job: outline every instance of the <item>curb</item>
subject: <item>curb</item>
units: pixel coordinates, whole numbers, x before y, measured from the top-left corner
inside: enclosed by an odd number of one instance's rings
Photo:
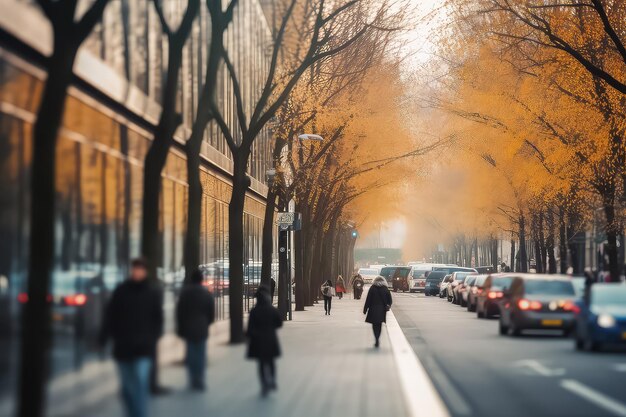
[[[409,417],[450,417],[450,414],[443,401],[422,364],[410,345],[398,323],[392,311],[388,311],[386,320],[387,322],[387,330],[403,393]]]

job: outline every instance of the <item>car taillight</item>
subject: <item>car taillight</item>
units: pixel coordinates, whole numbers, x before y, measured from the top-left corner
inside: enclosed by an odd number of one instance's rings
[[[541,302],[537,301],[532,301],[524,299],[520,299],[517,304],[520,309],[523,310],[539,310],[543,307],[542,306]]]
[[[563,310],[567,311],[571,311],[575,313],[576,314],[580,313],[580,307],[578,306],[574,303],[570,301],[566,301],[562,306]]]
[[[487,295],[489,299],[493,299],[502,298],[503,296],[503,292],[497,291],[489,291]]]
[[[86,302],[88,297],[84,294],[76,294],[74,295],[65,296],[64,299],[65,304],[69,306],[83,306]]]
[[[27,293],[19,293],[17,297],[18,302],[22,304],[27,303],[29,298]]]

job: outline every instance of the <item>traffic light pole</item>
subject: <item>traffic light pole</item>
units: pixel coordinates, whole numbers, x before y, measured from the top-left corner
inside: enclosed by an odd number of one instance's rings
[[[278,308],[283,319],[285,319],[289,310],[290,286],[288,268],[289,270],[288,263],[288,232],[287,228],[279,227],[279,271],[278,294]]]

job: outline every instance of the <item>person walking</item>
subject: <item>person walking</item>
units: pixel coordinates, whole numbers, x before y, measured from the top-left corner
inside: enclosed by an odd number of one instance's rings
[[[356,274],[353,279],[352,282],[353,289],[354,299],[359,300],[361,299],[362,294],[364,286],[364,281],[360,274]]]
[[[328,280],[323,283],[321,287],[321,291],[323,296],[324,302],[325,315],[330,315],[332,303],[332,298],[334,294],[334,289],[331,280]]]
[[[160,292],[148,279],[148,266],[145,260],[140,258],[132,261],[131,266],[130,277],[116,288],[106,308],[100,340],[102,348],[110,337],[113,342],[113,355],[116,362],[121,384],[121,393],[127,417],[147,417],[148,413],[149,385],[149,377],[152,364],[151,355],[156,349],[157,342],[162,333],[163,327],[163,311]]]
[[[271,304],[270,295],[270,290],[265,285],[261,285],[255,294],[256,298],[256,304],[250,311],[246,335],[248,339],[247,359],[257,359],[259,368],[259,375],[261,386],[261,393],[263,397],[267,396],[269,390],[277,390],[275,359],[281,355],[280,347],[277,332],[276,330],[282,326],[282,319],[279,311]]]
[[[346,292],[345,283],[341,275],[339,275],[336,282],[336,286],[335,287],[336,293],[339,299],[342,299],[344,293]]]
[[[206,347],[210,324],[214,321],[214,299],[212,295],[202,284],[204,277],[201,271],[196,270],[191,274],[190,281],[183,288],[178,301],[176,310],[177,328],[177,333],[186,343],[186,364],[188,372],[189,385],[192,390],[203,391],[205,387]]]
[[[366,314],[366,322],[371,323],[375,339],[375,347],[379,348],[379,340],[382,329],[382,323],[386,322],[386,312],[391,308],[392,302],[392,298],[386,282],[385,278],[379,276],[374,279],[373,283],[368,292],[364,306],[363,314]]]

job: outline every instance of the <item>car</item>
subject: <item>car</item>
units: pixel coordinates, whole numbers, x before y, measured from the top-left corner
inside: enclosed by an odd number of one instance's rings
[[[473,268],[480,274],[489,274],[497,272],[497,269],[492,266],[493,265],[490,265],[486,266],[477,266]]]
[[[454,304],[460,304],[460,297],[458,293],[458,289],[459,285],[463,282],[468,275],[477,273],[473,270],[468,271],[466,270],[464,271],[458,271],[452,272],[452,280],[449,284],[447,294],[448,300]]]
[[[375,278],[379,275],[379,269],[370,267],[366,268],[361,268],[358,270],[358,274],[360,274],[365,284],[371,284]]]
[[[484,284],[489,275],[487,274],[482,274],[475,276],[475,280],[469,289],[467,299],[467,309],[470,313],[476,311],[477,302],[479,294],[482,293]]]
[[[575,311],[576,315],[576,331],[575,344],[576,348],[594,351],[601,349],[605,344],[617,344],[626,346],[626,285],[622,283],[598,283],[591,286],[589,290],[589,295],[576,303]]]
[[[470,288],[476,280],[476,275],[469,274],[464,280],[457,288],[457,294],[459,294],[459,303],[461,307],[467,307],[468,303],[468,295]]]
[[[518,274],[513,277],[510,287],[506,290],[506,301],[501,303],[500,307],[501,311],[499,325],[499,331],[501,335],[511,334],[518,337],[524,330],[553,329],[562,330],[566,336],[573,330],[575,323],[575,309],[576,293],[570,277],[563,275],[529,274]]]
[[[489,318],[500,314],[500,309],[499,302],[504,298],[505,292],[509,287],[513,279],[513,276],[505,274],[492,274],[488,276],[483,285],[483,291],[478,294],[476,305],[477,318]]]
[[[432,272],[434,268],[439,267],[445,267],[445,264],[419,263],[411,265],[409,262],[409,266],[412,266],[411,275],[411,281],[410,292],[424,292],[426,281],[427,276]]]
[[[388,287],[396,291],[410,291],[410,274],[412,267],[406,266],[387,266],[382,268],[380,272],[380,276],[382,276],[386,279]]]
[[[425,296],[436,295],[440,294],[440,289],[442,282],[447,275],[445,271],[431,271],[426,278],[426,282],[424,292]]]
[[[439,296],[441,298],[447,298],[448,292],[448,288],[452,280],[452,274],[449,274],[445,271],[432,271],[431,274],[435,272],[442,272],[446,274],[442,282],[441,281]]]

